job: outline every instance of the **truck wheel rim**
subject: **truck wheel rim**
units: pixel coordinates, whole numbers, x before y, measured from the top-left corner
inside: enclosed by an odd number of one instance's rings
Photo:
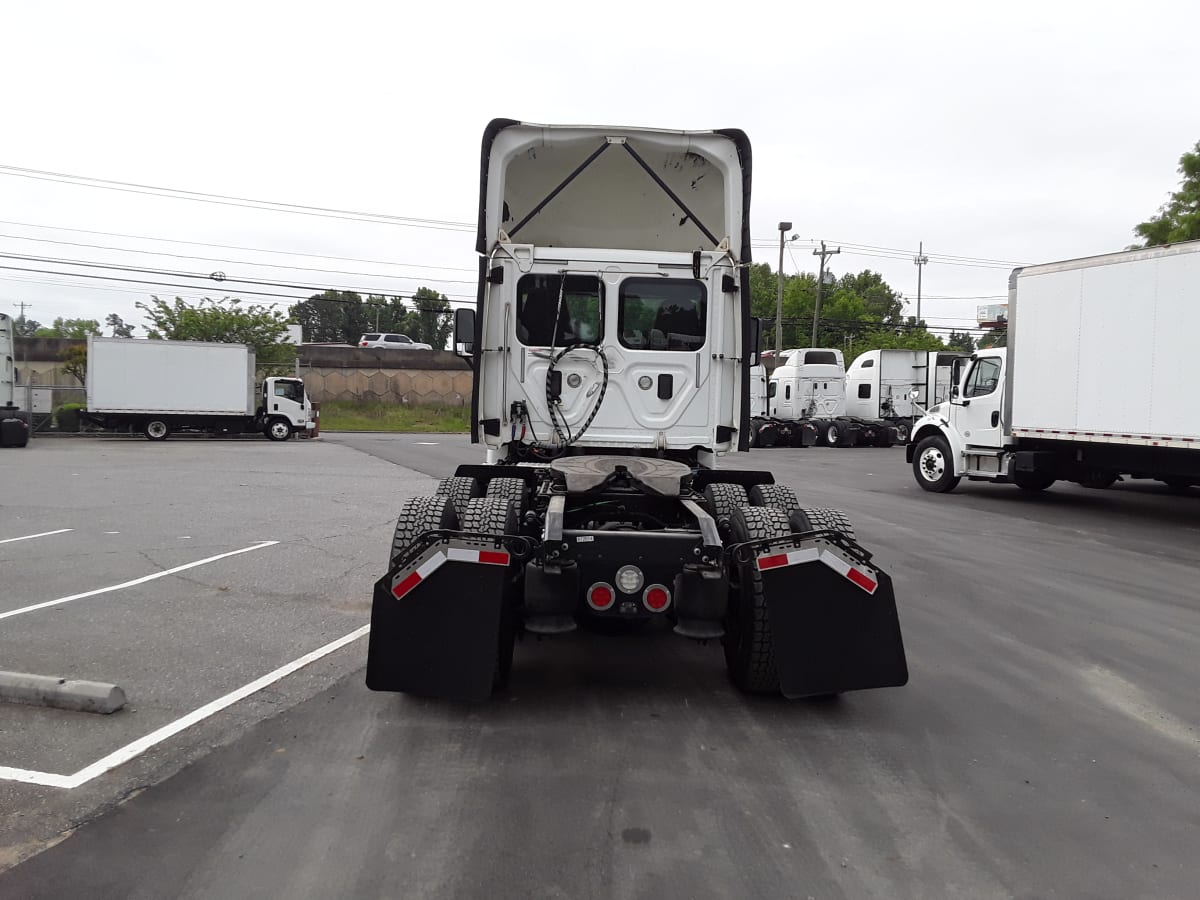
[[[936,481],[945,473],[945,460],[941,451],[935,448],[928,448],[922,455],[920,461],[920,471],[927,481]]]
[[[281,422],[277,422],[271,425],[272,434],[279,439],[287,433],[287,426]]]
[[[838,429],[834,426],[830,426],[827,432],[827,442],[831,444],[836,443],[839,436]]]
[[[148,427],[148,433],[152,436],[156,438],[164,436],[166,432],[166,427],[164,423],[160,422],[151,422]]]
[[[907,441],[908,435],[908,429],[905,425],[901,425],[897,427],[897,439],[903,442]]]

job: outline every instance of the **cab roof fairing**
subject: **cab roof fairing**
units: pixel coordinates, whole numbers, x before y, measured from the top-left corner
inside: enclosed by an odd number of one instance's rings
[[[749,203],[752,158],[749,142],[742,131],[670,131],[621,127],[534,125],[498,118],[490,123],[483,138],[477,252],[487,255],[504,229],[516,243],[561,247],[612,248],[685,252],[713,248],[727,236],[740,263],[750,262]]]

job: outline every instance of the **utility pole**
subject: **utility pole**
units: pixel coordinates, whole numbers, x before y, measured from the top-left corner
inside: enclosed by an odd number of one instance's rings
[[[919,246],[918,255],[913,259],[918,268],[917,308],[916,318],[919,325],[921,319],[921,304],[922,278],[923,266],[929,263],[928,257],[923,254],[923,242],[919,242]]]
[[[779,256],[779,262],[777,274],[777,309],[775,333],[775,365],[779,364],[782,351],[782,315],[783,283],[783,261],[785,232],[792,228],[792,222],[779,222],[778,227],[780,235]]]
[[[22,301],[13,304],[14,308],[19,308],[20,312],[19,318],[24,324],[25,318],[25,310],[28,308],[32,308],[32,305]]]
[[[817,281],[812,334],[810,346],[817,346],[818,329],[823,286],[825,274],[825,263],[828,256],[837,255],[842,251],[840,247],[835,250],[827,250],[823,239],[819,250],[814,249],[812,254],[820,257],[819,271]]]

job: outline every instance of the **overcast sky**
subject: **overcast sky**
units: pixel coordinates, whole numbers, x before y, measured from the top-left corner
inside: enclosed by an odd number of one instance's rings
[[[1200,75],[1194,59],[1200,4],[1190,3],[712,3],[488,4],[282,3],[114,3],[8,4],[0,31],[1,165],[208,193],[455,223],[473,223],[478,203],[479,138],[489,119],[747,131],[755,151],[752,220],[756,259],[776,265],[779,220],[791,220],[799,239],[785,257],[785,271],[815,270],[812,240],[844,245],[833,271],[873,269],[915,301],[917,242],[926,245],[923,312],[933,325],[967,324],[984,298],[1005,294],[1009,263],[1037,263],[1122,249],[1178,183],[1177,158],[1200,139]],[[22,176],[0,168],[0,252],[401,294],[427,284],[457,299],[474,297],[474,229],[412,227],[175,199]],[[149,296],[237,294],[212,282],[4,258],[0,265],[189,284],[177,289],[0,269],[0,310],[25,301],[31,318],[120,316],[141,325],[134,303]],[[996,260],[989,268],[955,264],[938,255]],[[850,245],[900,249],[900,254],[850,253]],[[228,249],[144,238],[226,245]]]

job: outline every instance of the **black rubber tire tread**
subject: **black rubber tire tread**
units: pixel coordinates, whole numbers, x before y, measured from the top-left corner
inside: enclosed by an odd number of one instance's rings
[[[476,478],[464,476],[455,476],[445,480],[445,494],[450,500],[458,521],[461,522],[469,499],[481,497],[482,491],[481,486]]]
[[[740,587],[736,597],[732,597],[724,644],[727,667],[731,680],[738,689],[750,693],[779,693],[780,686],[773,639],[760,573],[752,560],[739,566]],[[735,542],[785,536],[790,533],[787,514],[774,507],[743,506],[736,509],[731,519],[731,531]]]
[[[773,507],[782,511],[785,516],[800,505],[792,489],[783,485],[775,484],[758,484],[751,487],[749,493],[750,504],[755,507]]]
[[[1118,476],[1115,472],[1108,474],[1103,474],[1082,479],[1078,482],[1081,486],[1089,489],[1100,490],[1106,489],[1110,487],[1117,481]]]
[[[402,503],[395,529],[389,557],[389,568],[394,564],[398,555],[412,544],[416,537],[429,530],[454,529],[457,523],[453,509],[446,495],[409,498]]]
[[[810,530],[830,530],[839,532],[852,540],[856,540],[856,534],[853,526],[847,515],[843,511],[833,508],[803,508],[799,510],[807,520]]]
[[[505,499],[481,497],[468,500],[465,509],[459,518],[460,530],[489,534],[514,534],[517,530],[517,512],[515,502]]]
[[[1057,479],[1047,476],[1037,476],[1032,474],[1018,473],[1013,475],[1013,483],[1023,490],[1031,492],[1040,492],[1045,490],[1054,484]]]
[[[820,445],[828,447],[837,447],[843,443],[844,437],[844,426],[836,422],[830,422],[820,426]]]
[[[447,477],[440,480],[435,491],[435,495],[449,495],[449,486],[452,479],[451,477]]]
[[[526,507],[526,495],[527,491],[526,482],[521,478],[502,477],[491,479],[487,484],[485,497],[492,499],[515,501],[517,505],[518,513],[523,512]]]
[[[710,513],[717,521],[719,526],[728,526],[729,521],[735,510],[739,507],[749,505],[749,500],[746,489],[743,485],[735,483],[710,483],[704,487],[704,496]]]
[[[915,480],[925,490],[936,493],[944,493],[952,491],[959,484],[960,478],[953,474],[953,464],[950,448],[944,439],[937,435],[930,435],[921,439],[914,449],[912,466]],[[937,449],[942,455],[945,468],[941,476],[936,481],[931,481],[925,478],[921,471],[921,462],[922,454],[928,449]]]

